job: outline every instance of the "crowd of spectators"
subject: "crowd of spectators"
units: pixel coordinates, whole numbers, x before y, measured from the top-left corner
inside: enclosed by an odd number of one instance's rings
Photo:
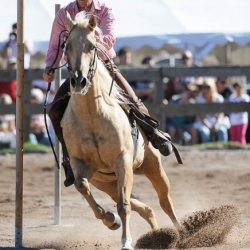
[[[246,144],[246,135],[249,121],[248,112],[241,112],[225,114],[222,112],[211,114],[193,115],[183,116],[185,115],[166,116],[166,120],[165,131],[169,133],[173,142],[184,145],[192,145],[214,141],[219,141],[225,143],[231,141]],[[244,88],[245,86],[240,82],[229,82],[228,78],[224,77],[211,78],[203,77],[192,77],[194,76],[182,77],[177,76],[169,79],[164,90],[164,94],[163,104],[167,105],[172,104],[216,103],[231,102],[250,102],[249,97]],[[39,143],[47,145],[50,145],[45,126],[44,116],[40,114],[31,115],[30,124],[30,141],[35,144]],[[7,144],[11,147],[15,147],[15,115],[0,115],[0,145]],[[138,81],[129,82],[138,97],[145,103],[152,103],[154,98],[155,83],[146,79]],[[16,80],[8,81],[0,81],[0,104],[7,104],[15,103],[16,99]],[[47,84],[42,80],[33,80],[31,92],[31,103],[43,103]],[[132,63],[132,52],[127,48],[122,48],[117,54],[117,63],[118,67],[133,67]],[[7,56],[2,58],[5,62],[1,61],[1,65],[6,65],[5,69],[16,69],[16,55],[10,52],[10,48],[3,54]],[[182,67],[200,67],[193,60],[192,52],[185,50],[182,54]],[[149,56],[145,56],[141,62],[141,68],[151,68],[155,66],[153,57]],[[13,34],[16,30],[14,25],[9,40],[6,44],[6,49],[13,41]],[[47,121],[51,133],[51,137],[54,138],[54,132],[51,128],[48,116]],[[52,94],[54,93],[52,87]]]
[[[249,117],[247,112],[225,113],[217,111],[218,113],[187,116],[179,115],[168,117],[166,113],[166,123],[165,130],[170,134],[172,141],[179,144],[188,145],[218,141],[224,143],[231,141],[246,144],[246,134],[248,126]],[[209,103],[238,102],[249,102],[249,98],[244,89],[243,83],[235,82],[229,82],[228,77],[194,77],[192,76],[182,77],[177,76],[169,79],[164,90],[164,95],[163,104],[168,105],[168,104]],[[138,97],[144,101],[148,101],[152,102],[154,97],[154,84],[147,81],[130,83]],[[200,67],[194,62],[192,53],[188,50],[184,50],[181,57],[182,67]],[[132,54],[127,48],[122,48],[117,54],[122,56],[121,62],[127,62],[119,65],[127,65],[131,66]],[[146,56],[141,63],[149,67],[154,67],[154,60],[151,56]],[[123,60],[127,57],[130,60]],[[147,63],[142,62],[147,61]]]
[[[246,133],[248,126],[249,117],[247,112],[228,113],[218,112],[219,113],[207,114],[200,114],[196,116],[174,117],[166,117],[166,130],[172,137],[175,142],[184,144],[191,144],[206,143],[214,141],[218,141],[224,143],[231,141],[246,144]],[[163,101],[164,104],[173,103],[210,103],[237,102],[249,102],[249,96],[245,92],[243,84],[237,82],[229,84],[227,77],[190,77],[192,76],[183,78],[176,77],[169,80],[165,90],[165,98]],[[191,51],[183,51],[182,58],[183,67],[198,67],[193,62]],[[177,133],[178,138],[175,137]]]

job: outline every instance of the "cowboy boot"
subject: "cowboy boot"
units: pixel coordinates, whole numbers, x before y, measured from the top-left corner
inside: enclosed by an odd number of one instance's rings
[[[74,184],[75,179],[74,176],[72,169],[70,165],[70,162],[68,157],[63,157],[62,166],[63,166],[66,178],[64,182],[64,186],[67,187],[72,186],[70,185]]]
[[[72,185],[72,183],[73,185],[75,180],[74,175],[70,164],[70,160],[66,146],[64,142],[64,140],[63,139],[62,146],[62,150],[63,156],[62,165],[64,169],[66,178],[64,182],[65,187],[68,187]]]
[[[158,136],[157,134],[153,134],[149,135],[150,139],[150,141],[155,148],[158,149],[163,156],[167,156],[171,154],[173,150],[173,149],[170,137],[167,137],[170,135],[167,133],[165,133],[159,130],[158,131],[164,136]]]

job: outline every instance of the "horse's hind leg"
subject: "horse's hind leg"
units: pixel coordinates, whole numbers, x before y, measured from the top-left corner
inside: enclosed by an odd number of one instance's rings
[[[159,201],[161,206],[164,211],[170,218],[175,226],[178,230],[181,228],[180,224],[174,211],[172,200],[169,193],[170,193],[170,185],[169,180],[162,166],[161,161],[161,156],[153,153],[150,151],[149,153],[147,152],[148,155],[140,169],[140,174],[144,174],[151,182],[158,195]]]
[[[131,204],[132,210],[138,212],[142,218],[144,218],[150,225],[152,230],[154,230],[158,229],[158,224],[157,222],[155,213],[152,208],[145,204],[141,202],[132,195],[131,200]]]
[[[136,212],[144,219],[148,222],[152,229],[158,229],[158,226],[155,214],[152,208],[139,201],[132,193],[131,195],[130,201],[131,205],[131,209]],[[95,187],[102,191],[106,193],[117,203],[118,201],[117,182],[118,181],[108,182],[103,182],[96,180],[91,179],[91,182]]]

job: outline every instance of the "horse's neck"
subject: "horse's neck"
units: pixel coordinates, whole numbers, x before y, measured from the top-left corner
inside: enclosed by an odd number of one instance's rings
[[[84,95],[79,94],[75,94],[71,96],[72,100],[71,101],[72,108],[74,112],[75,113],[82,116],[86,116],[99,114],[100,115],[105,112],[105,104],[100,87],[98,83],[94,80],[91,87],[89,88],[88,92]]]

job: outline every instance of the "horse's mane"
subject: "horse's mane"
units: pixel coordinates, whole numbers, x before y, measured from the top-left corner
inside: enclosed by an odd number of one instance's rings
[[[100,89],[102,93],[102,95],[104,99],[107,103],[111,103],[114,99],[119,103],[130,103],[128,99],[124,96],[124,91],[117,85],[115,81],[113,83],[111,94],[109,95],[110,90],[112,81],[112,77],[110,75],[108,71],[101,60],[98,59],[97,62],[97,69],[96,74],[98,74],[98,78],[96,77],[94,77],[93,81],[98,80],[100,84]]]

